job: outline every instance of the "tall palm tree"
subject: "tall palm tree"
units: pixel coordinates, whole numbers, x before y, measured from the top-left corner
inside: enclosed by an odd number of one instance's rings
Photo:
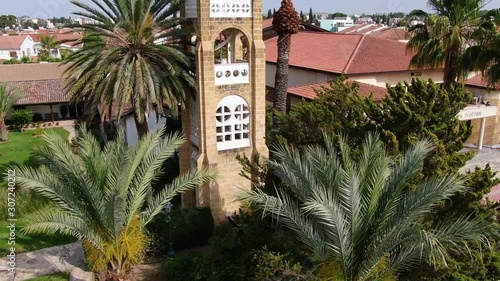
[[[415,26],[411,30],[411,37],[407,45],[409,50],[416,52],[411,61],[410,66],[420,68],[430,67],[433,68],[444,67],[444,75],[443,79],[445,87],[449,88],[453,84],[459,79],[464,77],[467,73],[462,66],[462,57],[470,41],[473,29],[481,24],[482,18],[480,11],[484,4],[484,0],[429,0],[428,3],[437,13],[436,15],[428,15],[425,24]]]
[[[291,35],[296,33],[299,31],[300,19],[295,9],[291,0],[282,0],[280,9],[275,13],[273,21],[273,28],[278,34],[278,40],[277,44],[278,52],[275,79],[275,88],[274,107],[282,112],[286,112],[286,102],[288,86],[288,80],[289,58],[291,43]]]
[[[7,115],[12,109],[13,107],[21,97],[20,93],[16,89],[12,88],[8,88],[7,83],[0,83],[0,133],[1,141],[8,141],[8,131],[5,123],[5,119]]]
[[[245,203],[262,210],[264,214],[273,216],[276,221],[292,231],[300,242],[312,251],[316,257],[325,262],[319,272],[332,280],[392,280],[400,270],[416,265],[426,258],[435,264],[444,261],[449,246],[468,240],[486,240],[484,234],[490,230],[490,225],[464,217],[456,220],[445,220],[435,228],[425,229],[420,224],[421,220],[444,200],[465,189],[462,181],[454,174],[428,179],[414,183],[425,157],[432,149],[428,142],[420,141],[399,158],[389,157],[378,135],[368,135],[364,140],[359,157],[355,159],[347,141],[341,138],[339,151],[330,137],[325,137],[324,146],[310,146],[301,151],[281,145],[275,149],[276,160],[272,161],[270,167],[283,182],[284,187],[276,189],[277,196],[271,196],[258,189],[242,193],[239,198]]]
[[[108,142],[103,150],[95,137],[84,126],[78,138],[76,153],[68,143],[52,132],[45,135],[46,145],[38,150],[35,155],[41,160],[42,166],[37,168],[25,166],[17,168],[17,179],[21,186],[31,189],[52,201],[56,208],[40,210],[28,218],[28,226],[23,229],[24,233],[53,233],[58,232],[71,235],[82,240],[85,253],[92,269],[106,280],[130,280],[131,266],[140,262],[148,243],[144,228],[176,194],[189,190],[198,185],[214,179],[214,172],[206,169],[202,169],[181,175],[156,194],[151,205],[146,207],[148,188],[165,171],[161,170],[162,165],[181,145],[185,140],[176,133],[162,138],[163,130],[144,136],[136,148],[130,148],[125,144],[123,130],[119,133],[116,140]]]
[[[41,36],[40,39],[41,53],[39,54],[43,57],[49,57],[52,50],[58,47],[58,42],[56,41],[56,37],[53,35],[49,36]]]
[[[190,32],[178,27],[186,20],[175,16],[180,10],[181,2],[176,0],[144,0],[126,1],[92,0],[94,7],[76,0],[70,1],[84,11],[73,13],[94,20],[81,26],[85,34],[81,41],[83,48],[69,55],[65,63],[69,63],[65,75],[68,80],[66,89],[72,96],[74,102],[82,102],[90,104],[91,108],[102,108],[101,116],[103,120],[113,117],[120,118],[125,110],[132,108],[135,112],[135,121],[140,137],[146,136],[148,130],[145,115],[153,110],[160,111],[166,103],[175,114],[179,104],[184,105],[186,91],[193,90],[195,83],[192,68],[192,61],[184,51],[181,44]]]
[[[464,56],[465,64],[468,69],[472,71],[481,71],[486,81],[492,86],[500,83],[500,8],[486,12],[483,16],[485,19],[480,27],[475,30],[473,34],[473,38],[476,44],[468,48]]]

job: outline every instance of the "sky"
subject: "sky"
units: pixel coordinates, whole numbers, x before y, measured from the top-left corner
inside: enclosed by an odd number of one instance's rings
[[[377,13],[402,12],[408,12],[414,9],[420,9],[430,11],[427,5],[427,0],[293,0],[296,10],[308,12],[310,7],[315,12],[341,12],[349,14],[360,14],[364,13],[368,14]],[[17,16],[21,16],[25,15],[30,17],[47,18],[65,16],[70,16],[72,12],[76,10],[74,5],[67,0],[0,0],[0,14],[13,14]],[[279,8],[281,0],[264,0],[264,5],[263,9],[266,14],[268,9]],[[486,7],[487,9],[500,8],[500,0],[485,0],[490,3]],[[84,2],[90,2],[90,0],[80,0]]]

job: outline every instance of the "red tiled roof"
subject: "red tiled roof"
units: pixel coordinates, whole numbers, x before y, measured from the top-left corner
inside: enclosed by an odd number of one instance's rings
[[[403,28],[387,28],[382,30],[370,33],[369,35],[372,36],[393,40],[405,40],[409,39],[409,33]]]
[[[323,83],[311,84],[298,86],[289,88],[287,93],[294,95],[302,97],[308,99],[313,99],[317,97],[316,91],[321,89],[323,87],[329,87],[331,83],[325,82]],[[387,89],[383,87],[376,86],[351,80],[345,81],[350,84],[357,83],[359,87],[359,95],[366,97],[373,93],[373,97],[375,101],[380,101],[385,97],[387,93]]]
[[[339,31],[338,33],[351,34],[368,34],[378,29],[380,29],[384,27],[384,25],[374,24],[364,24],[357,26],[353,26]]]
[[[365,35],[353,34],[325,33],[311,32],[300,32],[291,36],[292,40],[289,63],[291,67],[297,67],[339,74],[357,74],[390,72],[405,71],[409,69],[409,64],[413,54],[407,51],[405,43]],[[266,43],[266,62],[276,63],[277,59],[277,38],[272,38],[264,42]]]
[[[273,18],[269,18],[262,21],[262,28],[265,29],[273,26],[272,25]]]
[[[30,64],[11,64],[13,65],[1,64],[0,67],[0,82],[30,81],[39,80],[52,80],[61,79],[62,75],[64,71],[68,66],[57,63],[34,63]]]
[[[31,34],[29,35],[34,41],[35,42],[39,43],[42,36],[54,36],[56,42],[58,41],[75,40],[75,41],[69,42],[65,42],[62,44],[78,47],[82,47],[82,44],[76,44],[75,45],[76,40],[81,40],[83,37],[83,33],[78,32],[75,32],[71,33],[60,33],[52,34],[48,33],[38,34]]]
[[[53,80],[22,81],[12,82],[8,83],[8,87],[13,87],[17,89],[21,92],[23,96],[17,103],[19,105],[46,104],[52,103],[56,103],[69,102],[70,98],[65,94],[63,81],[60,79],[55,79]]]
[[[29,35],[22,35],[18,36],[0,36],[0,49],[5,50],[18,50],[22,47],[21,46],[28,36]]]
[[[493,86],[492,85],[488,85],[488,82],[484,79],[483,75],[479,73],[473,77],[468,79],[465,81],[465,85],[475,87],[493,90],[500,90],[500,84],[497,84]]]

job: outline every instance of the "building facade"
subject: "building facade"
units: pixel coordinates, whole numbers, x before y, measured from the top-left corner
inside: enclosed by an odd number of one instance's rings
[[[262,0],[234,0],[228,5],[228,1],[218,0],[203,1],[199,0],[187,0],[186,5],[185,16],[191,19],[197,33],[196,56],[196,68],[198,91],[190,101],[182,117],[184,132],[189,132],[189,140],[180,151],[181,172],[204,167],[209,167],[217,170],[218,176],[216,181],[197,187],[195,191],[182,194],[182,206],[210,206],[215,221],[220,222],[224,220],[225,216],[233,214],[240,206],[235,197],[241,189],[249,189],[253,186],[250,181],[240,176],[241,167],[235,158],[238,154],[250,156],[254,153],[259,153],[263,156],[267,156],[267,148],[265,144],[265,47],[262,37]]]

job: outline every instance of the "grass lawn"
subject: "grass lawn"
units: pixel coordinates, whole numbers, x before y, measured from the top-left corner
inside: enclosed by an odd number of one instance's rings
[[[0,256],[4,256],[8,254],[8,249],[14,246],[16,250],[16,254],[18,254],[54,246],[68,244],[77,240],[73,237],[61,235],[50,235],[36,234],[26,235],[22,234],[21,229],[26,226],[26,220],[21,217],[17,219],[16,226],[16,236],[15,245],[8,245],[9,232],[7,228],[8,223],[3,218],[0,224],[0,229],[3,229],[0,232]]]
[[[26,224],[25,215],[49,204],[44,198],[18,190],[16,196],[16,208],[18,221],[16,223],[16,254],[20,253],[69,243],[76,240],[71,237],[59,235],[22,235],[21,230]],[[4,170],[8,167],[21,164],[28,165],[36,164],[31,157],[35,147],[43,145],[44,141],[41,138],[33,137],[34,131],[26,131],[24,132],[10,132],[9,137],[10,141],[5,143],[0,143],[0,151],[2,154],[0,157],[0,172],[2,176],[0,176],[0,206],[2,210],[6,210],[7,194],[6,186],[3,181]],[[0,255],[4,255],[8,254],[7,250],[12,246],[8,244],[8,233],[6,217],[2,214],[0,221]],[[47,130],[53,130],[63,138],[67,140],[69,132],[61,128],[52,128]],[[69,280],[67,279],[38,279],[41,280]]]
[[[35,147],[44,144],[44,142],[41,138],[33,136],[34,130],[22,132],[9,132],[9,141],[5,143],[0,143],[0,153],[3,153],[0,157],[0,173],[3,175],[6,167],[11,165],[18,164],[24,164],[29,165],[32,160],[31,157]],[[70,133],[62,128],[52,128],[50,129],[46,129],[46,131],[54,131],[62,137],[62,138],[67,139]]]
[[[68,281],[70,276],[66,273],[60,273],[52,275],[39,277],[33,279],[25,280],[28,281]]]

